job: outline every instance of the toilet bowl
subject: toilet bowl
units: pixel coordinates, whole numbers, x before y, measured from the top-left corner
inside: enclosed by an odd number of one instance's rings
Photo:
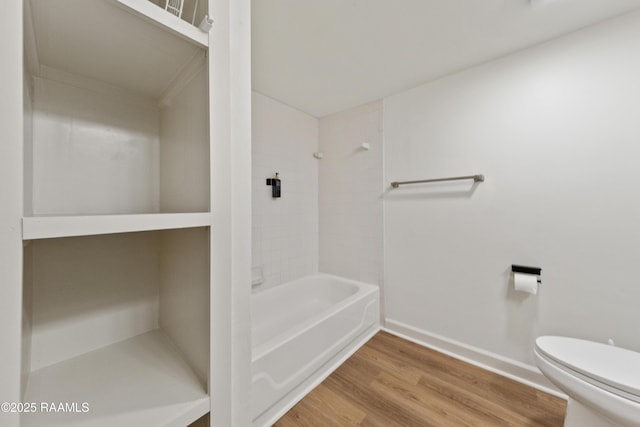
[[[604,344],[572,338],[551,336],[544,336],[536,339],[534,353],[537,366],[545,376],[569,397],[564,427],[608,427],[613,426],[640,427],[640,353]]]

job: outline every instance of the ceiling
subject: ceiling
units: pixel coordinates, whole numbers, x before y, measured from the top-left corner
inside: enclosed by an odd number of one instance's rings
[[[640,0],[252,0],[252,76],[254,90],[317,117],[321,117],[399,92],[451,73],[551,39],[578,29],[639,8]]]

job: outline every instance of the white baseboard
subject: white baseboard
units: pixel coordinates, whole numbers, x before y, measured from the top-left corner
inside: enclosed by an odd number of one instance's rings
[[[437,351],[516,381],[561,398],[567,399],[567,396],[550,383],[536,367],[475,347],[404,324],[387,318],[383,330],[392,334]]]

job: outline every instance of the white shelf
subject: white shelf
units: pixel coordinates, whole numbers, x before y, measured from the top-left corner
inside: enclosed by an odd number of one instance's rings
[[[211,226],[211,213],[168,213],[163,214],[96,215],[80,216],[44,216],[24,217],[22,221],[23,225],[22,235],[24,240],[107,234],[169,229]]]
[[[26,36],[27,44],[34,47],[28,58],[31,70],[36,76],[42,74],[42,69],[46,67],[86,79],[100,82],[152,100],[159,100],[167,90],[180,79],[182,69],[208,48],[208,34],[172,15],[147,0],[93,0],[37,1],[31,0],[26,23],[33,23],[33,30],[27,25]]]
[[[210,411],[209,398],[203,385],[169,340],[158,329],[115,344],[30,373],[25,402],[76,402],[81,409],[83,401],[89,403],[89,411],[85,413],[50,413],[38,412],[23,415],[22,427],[117,427],[159,426],[169,427],[186,426]]]

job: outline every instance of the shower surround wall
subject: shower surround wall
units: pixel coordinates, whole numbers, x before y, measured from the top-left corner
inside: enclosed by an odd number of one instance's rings
[[[287,282],[318,271],[318,161],[312,154],[318,150],[318,120],[313,117],[253,91],[252,100],[252,262],[253,267],[262,267],[265,279],[256,289],[261,290]],[[271,187],[266,186],[266,179],[273,177],[277,171],[282,181],[282,196],[275,199],[271,197]]]
[[[324,155],[319,167],[320,255],[320,271],[380,286],[382,279],[382,259],[383,249],[382,226],[382,197],[383,187],[382,164],[382,102],[378,101],[335,114],[320,119],[320,148]],[[361,147],[364,142],[370,145],[368,150]]]
[[[263,269],[265,280],[256,290],[266,289],[319,271],[378,285],[382,280],[382,102],[378,101],[318,119],[253,91],[252,157],[253,195],[252,265]],[[282,183],[282,198],[271,198],[271,190],[264,181],[275,173],[279,173]],[[321,160],[313,158],[313,152],[321,151],[324,156]],[[367,142],[371,148],[367,151],[360,146]]]
[[[465,343],[457,349],[472,347],[531,365],[533,339],[540,334],[566,335],[605,342],[610,336],[619,345],[640,351],[637,266],[640,258],[640,209],[638,163],[640,156],[640,12],[635,12],[556,40],[450,76],[385,99],[385,183],[396,180],[432,178],[483,173],[487,180],[473,187],[471,182],[407,186],[388,191],[385,197],[385,286],[387,326],[439,343]],[[509,278],[511,263],[542,267],[542,282],[538,296],[513,292]]]

